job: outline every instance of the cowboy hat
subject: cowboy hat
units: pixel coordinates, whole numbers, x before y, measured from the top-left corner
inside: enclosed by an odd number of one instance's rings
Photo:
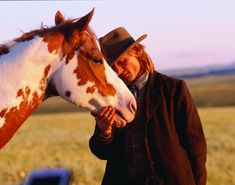
[[[109,65],[111,65],[116,61],[125,53],[138,43],[147,37],[147,34],[145,34],[140,37],[136,40],[130,35],[126,29],[122,27],[118,27],[99,39],[99,41],[102,53],[103,53],[105,58]]]

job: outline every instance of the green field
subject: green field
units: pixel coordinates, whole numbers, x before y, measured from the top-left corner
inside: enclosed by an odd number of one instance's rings
[[[197,106],[200,107],[222,106],[235,106],[235,75],[229,75],[227,76],[213,76],[194,78],[190,79],[186,79],[187,84]]]
[[[91,154],[88,147],[88,141],[93,131],[94,125],[94,119],[86,112],[71,112],[73,113],[41,114],[35,114],[30,117],[20,129],[12,140],[0,152],[0,185],[12,185],[21,182],[31,170],[36,169],[50,167],[65,167],[70,169],[73,173],[73,185],[98,185],[100,183],[104,169],[105,162],[98,159]],[[235,135],[235,107],[222,108],[201,108],[199,109],[208,144],[208,159],[207,163],[208,175],[208,185],[235,185],[235,145],[234,141]]]
[[[93,131],[94,125],[94,121],[87,111],[70,104],[58,97],[49,99],[41,104],[39,108],[25,123],[10,142],[0,152],[0,185],[13,185],[23,181],[29,172],[36,169],[51,167],[65,167],[70,169],[73,173],[73,185],[96,185],[100,184],[104,169],[105,161],[98,160],[89,150],[88,145],[88,141]],[[233,141],[235,137],[235,75],[229,76],[213,76],[189,79],[186,80],[187,84],[196,104],[199,108],[199,112],[203,123],[208,145],[208,160],[207,164],[208,174],[208,185],[235,185],[235,145]]]

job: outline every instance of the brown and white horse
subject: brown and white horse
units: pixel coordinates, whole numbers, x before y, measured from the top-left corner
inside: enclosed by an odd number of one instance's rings
[[[101,53],[95,36],[88,25],[94,13],[94,8],[89,14],[79,19],[65,20],[61,13],[57,12],[55,16],[55,20],[56,26],[49,28],[43,28],[29,32],[14,40],[6,44],[0,45],[0,77],[1,81],[0,88],[0,148],[2,148],[12,137],[17,130],[30,115],[35,111],[42,101],[48,97],[58,95],[70,102],[93,112],[97,111],[103,106],[112,105],[126,122],[131,122],[134,117],[136,109],[136,102],[134,97],[122,81],[117,76],[107,64]]]

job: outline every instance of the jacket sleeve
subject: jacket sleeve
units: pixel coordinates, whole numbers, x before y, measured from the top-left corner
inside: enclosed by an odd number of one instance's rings
[[[185,150],[188,156],[191,165],[195,180],[198,185],[205,185],[207,176],[206,168],[205,163],[206,165],[207,146],[205,137],[204,135],[201,121],[195,105],[188,89],[185,82],[181,80],[177,86],[174,97],[175,107],[175,119],[176,129],[178,133],[181,144]]]
[[[98,125],[97,127],[97,123],[95,127],[94,133],[91,137],[89,141],[89,146],[92,153],[97,157],[103,160],[107,160],[109,157],[111,153],[112,149],[113,136],[108,137],[104,137],[100,135]]]

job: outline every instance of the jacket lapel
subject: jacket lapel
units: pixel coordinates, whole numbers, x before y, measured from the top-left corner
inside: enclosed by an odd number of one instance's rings
[[[161,81],[159,77],[159,73],[155,72],[149,75],[149,79],[147,83],[146,95],[145,99],[146,105],[146,117],[147,123],[153,114],[155,110],[159,105],[161,101]]]

